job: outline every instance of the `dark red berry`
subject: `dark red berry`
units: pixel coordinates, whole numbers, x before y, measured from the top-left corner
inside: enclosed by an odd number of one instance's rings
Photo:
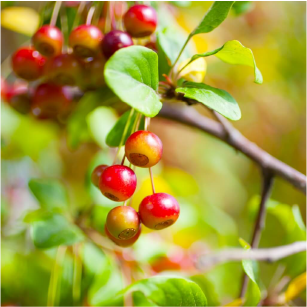
[[[116,30],[115,30],[106,34],[102,42],[102,51],[104,55],[108,58],[112,56],[116,51],[122,48],[128,47],[133,45],[133,41],[131,37],[128,33],[122,31]]]
[[[102,164],[104,165],[98,165],[93,171],[91,176],[91,180],[93,184],[97,187],[99,187],[99,181],[102,174],[104,170],[108,167],[110,166],[106,165]]]
[[[106,226],[105,227],[105,232],[109,239],[114,243],[119,246],[124,248],[133,245],[138,239],[141,233],[141,225],[140,225],[138,230],[136,234],[134,236],[129,239],[123,240],[113,237],[108,230]]]
[[[31,109],[32,114],[39,119],[51,119],[60,118],[68,112],[72,100],[67,88],[57,85],[50,83],[46,83],[38,86],[34,92],[32,104]]]
[[[139,207],[139,214],[142,222],[147,228],[158,230],[163,229],[173,224],[179,218],[180,208],[178,203],[174,197],[168,194],[164,193],[155,193],[155,194],[148,196],[144,198]]]
[[[103,34],[98,27],[91,25],[80,25],[71,32],[69,38],[69,44],[73,51],[76,56],[83,58],[94,57],[100,52],[100,48],[101,42],[103,38]]]
[[[59,85],[75,86],[79,84],[82,78],[82,68],[81,64],[77,58],[72,54],[61,54],[51,59],[46,66],[46,73],[53,82]]]
[[[28,85],[24,83],[18,83],[16,84],[12,85],[7,97],[9,103],[13,109],[22,114],[26,114],[30,112],[32,99],[31,94],[31,93],[28,88]]]
[[[137,180],[136,176],[132,169],[128,167],[121,165],[114,165],[105,169],[103,173],[100,178],[99,187],[103,195],[110,199],[114,201],[124,201],[130,198],[133,194],[136,188]]]
[[[32,42],[36,50],[40,52],[43,55],[49,57],[57,55],[61,53],[64,39],[63,36],[62,32],[57,27],[49,25],[45,25],[40,28],[37,31],[32,38]]]
[[[144,46],[156,52],[158,52],[157,46],[156,42],[149,42],[144,45]]]
[[[8,102],[8,96],[11,89],[11,85],[1,76],[1,99],[6,102]]]
[[[128,33],[133,37],[143,37],[151,35],[155,31],[157,24],[157,16],[156,11],[152,7],[144,5],[138,4],[129,8],[129,9],[125,14],[123,18],[125,27]]]
[[[12,59],[12,68],[15,74],[19,77],[29,81],[34,81],[42,76],[45,63],[46,59],[37,51],[31,47],[21,47],[13,54]]]
[[[131,238],[137,234],[140,225],[140,221],[138,213],[132,207],[128,206],[119,206],[112,209],[108,214],[106,221],[106,226],[111,235],[115,238],[121,240],[126,240]]]

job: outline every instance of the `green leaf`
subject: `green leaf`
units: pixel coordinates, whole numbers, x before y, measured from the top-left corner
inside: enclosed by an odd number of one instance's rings
[[[32,223],[31,234],[33,241],[35,246],[39,248],[49,248],[61,245],[71,245],[84,239],[84,237],[80,229],[75,225],[71,223],[63,216],[59,214],[52,214],[54,215],[45,218],[41,220],[36,220]]]
[[[144,295],[142,299],[151,303],[151,305],[164,306],[207,306],[207,300],[203,292],[199,286],[194,282],[187,279],[176,277],[158,276],[150,278],[138,281],[139,282],[134,283],[118,293],[118,295],[110,302],[109,300],[109,305],[112,305],[112,301],[116,302],[126,294],[133,292],[142,292]],[[138,293],[137,295],[140,300],[140,296]]]
[[[235,1],[215,1],[212,6],[204,17],[202,21],[190,35],[191,36],[202,33],[207,33],[212,31],[222,23],[226,18],[234,2]]]
[[[251,260],[242,260],[242,264],[244,271],[249,278],[251,282],[249,283],[248,288],[246,293],[244,306],[257,306],[261,298],[261,293],[258,285],[256,279],[256,262],[255,262]]]
[[[147,48],[139,46],[132,46],[120,49],[107,61],[104,72],[105,80],[107,84],[121,100],[146,116],[153,117],[158,114],[162,106],[162,105],[156,92],[158,85],[158,57],[155,52]]]
[[[241,112],[239,107],[235,99],[227,92],[223,90],[216,88],[210,86],[202,83],[187,82],[183,84],[184,87],[177,88],[176,91],[184,94],[184,97],[189,98],[196,100],[201,103],[216,111],[226,117],[232,120],[237,120],[241,118]]]
[[[40,204],[42,208],[51,211],[55,209],[60,210],[67,209],[68,205],[68,197],[66,189],[62,183],[57,180],[51,179],[31,179],[29,182],[29,187],[31,191]]]
[[[94,92],[89,92],[84,95],[80,100],[77,105],[75,109],[69,118],[67,127],[68,131],[68,143],[71,148],[77,148],[80,143],[88,137],[87,124],[87,120],[86,122],[87,115],[95,109],[100,106],[108,106],[115,102],[119,100],[110,89],[106,87]]]
[[[236,16],[238,16],[242,14],[246,13],[252,9],[253,5],[252,1],[237,1],[233,4],[232,9],[232,10]]]
[[[201,57],[206,57],[214,55],[223,61],[230,64],[241,65],[248,66],[254,68],[255,83],[259,84],[263,84],[263,78],[261,73],[259,69],[257,68],[254,56],[252,50],[243,46],[240,42],[236,40],[232,40],[227,42],[221,47],[212,51],[204,52],[206,53],[198,54],[194,55],[186,66],[187,66],[192,62]]]
[[[120,144],[121,139],[131,110],[129,110],[123,114],[116,123],[113,127],[108,134],[106,138],[106,144],[110,147],[118,147]],[[133,127],[138,115],[135,111],[131,117],[128,129],[127,130],[126,136],[124,140],[124,145],[128,138],[132,133]],[[144,124],[145,122],[143,117],[140,123],[140,129],[138,130],[143,130],[144,128]]]

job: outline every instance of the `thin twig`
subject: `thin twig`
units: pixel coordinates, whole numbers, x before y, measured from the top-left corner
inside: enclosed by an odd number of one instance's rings
[[[96,7],[92,6],[89,11],[87,15],[86,21],[86,25],[90,25],[92,21],[93,16],[95,12]]]
[[[154,180],[153,179],[152,170],[150,166],[149,171],[150,177],[152,188],[153,194],[155,194]]]
[[[209,268],[220,263],[228,262],[233,261],[240,261],[244,259],[263,261],[270,262],[274,262],[292,255],[297,253],[306,251],[306,241],[298,241],[287,245],[270,248],[259,248],[261,249],[254,248],[246,250],[239,248],[231,248],[223,250],[217,253],[213,253],[207,254],[202,255],[197,259],[196,266],[199,270],[204,270]]]
[[[263,169],[262,176],[262,188],[261,199],[258,213],[257,218],[255,223],[252,237],[251,244],[250,244],[252,248],[257,248],[259,244],[260,239],[262,230],[263,230],[265,224],[266,204],[270,196],[272,188],[274,176],[269,172],[265,169]],[[243,297],[244,296],[247,289],[248,281],[248,277],[244,272],[243,277],[242,284],[239,297]]]
[[[163,107],[159,114],[160,117],[168,118],[195,128],[197,128],[221,140],[245,155],[248,157],[261,167],[265,169],[274,175],[280,177],[292,185],[305,194],[306,194],[306,176],[279,160],[272,156],[242,135],[239,131],[232,127],[232,132],[231,139],[225,131],[224,127],[219,123],[198,113],[194,108],[186,106],[180,106],[180,104],[169,104],[164,102]]]

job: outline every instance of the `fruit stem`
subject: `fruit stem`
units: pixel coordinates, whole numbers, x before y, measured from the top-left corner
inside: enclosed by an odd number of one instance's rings
[[[56,23],[58,16],[59,12],[62,2],[63,1],[56,1],[56,3],[55,3],[52,15],[50,22],[51,27],[56,25]]]
[[[78,7],[78,8],[75,19],[74,20],[72,28],[74,29],[78,24],[80,19],[81,14],[85,7],[86,3],[86,1],[81,1]]]
[[[118,147],[118,149],[113,162],[113,166],[115,164],[120,150],[125,140],[126,135],[128,131],[129,125],[130,127],[131,118],[133,117],[134,109],[132,108],[131,110],[125,126],[121,139],[120,143]]]
[[[50,281],[48,290],[47,305],[48,306],[57,306],[56,298],[57,294],[58,294],[59,297],[59,290],[57,293],[57,289],[61,290],[60,289],[58,282],[59,282],[60,268],[65,256],[66,250],[66,246],[59,246],[57,250],[54,267],[51,273]]]
[[[145,125],[144,130],[147,131],[148,129],[149,124],[150,126],[150,119],[152,118],[146,117],[145,118]]]
[[[124,201],[123,206],[127,206],[127,201],[128,200]]]
[[[153,178],[151,167],[150,166],[149,171],[151,182],[153,194],[155,194],[155,190]]]
[[[95,9],[97,9],[93,6],[92,6],[89,11],[87,15],[86,21],[86,25],[90,25],[94,14],[95,13]]]
[[[124,165],[126,155],[125,157],[125,153],[122,159],[121,164],[122,165]]]

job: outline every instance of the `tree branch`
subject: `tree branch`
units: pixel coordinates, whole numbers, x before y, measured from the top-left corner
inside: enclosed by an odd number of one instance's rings
[[[175,104],[164,103],[159,115],[159,116],[177,121],[192,127],[200,129],[225,142],[251,159],[263,169],[265,169],[273,175],[278,176],[285,180],[302,192],[306,195],[306,176],[279,160],[269,154],[250,141],[246,138],[227,121],[228,128],[231,127],[231,135],[224,129],[222,125],[198,113],[194,108],[186,106],[180,106],[179,101]]]
[[[282,259],[294,254],[305,251],[307,246],[305,241],[298,241],[287,245],[270,248],[266,248],[245,250],[240,248],[231,248],[223,250],[217,253],[205,254],[199,257],[196,263],[196,267],[200,270],[208,269],[208,268],[223,262],[236,261],[240,261],[244,259],[272,262]]]

